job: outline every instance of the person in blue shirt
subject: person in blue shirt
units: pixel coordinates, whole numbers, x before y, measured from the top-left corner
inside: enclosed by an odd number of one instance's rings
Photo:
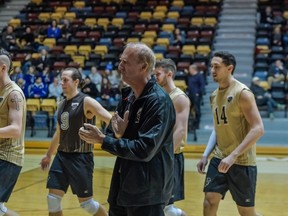
[[[29,96],[32,98],[46,98],[47,94],[47,88],[44,84],[42,80],[42,77],[40,76],[39,75],[36,79],[35,83],[30,86],[29,91]]]

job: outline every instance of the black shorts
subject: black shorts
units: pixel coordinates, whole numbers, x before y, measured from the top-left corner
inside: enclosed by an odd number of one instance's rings
[[[0,159],[0,202],[5,203],[3,202],[8,202],[10,196],[16,183],[20,173],[22,167],[16,165],[10,162],[6,161]]]
[[[222,194],[222,199],[224,199],[226,192],[229,190],[233,198],[237,205],[245,207],[253,207],[255,202],[255,197],[257,177],[257,166],[243,166],[234,164],[230,168],[227,173],[219,173],[218,168],[221,159],[216,158],[212,158],[209,165],[208,170],[206,177],[203,192],[216,192]]]
[[[171,199],[170,199],[168,204],[172,204],[177,201],[185,199],[184,198],[184,157],[183,153],[178,153],[180,154],[174,154],[174,182],[173,193]]]
[[[51,168],[50,167],[47,183],[47,188],[52,189],[56,189],[64,191],[66,193],[70,184],[73,194],[75,194],[81,198],[89,197],[93,195],[93,188],[92,184],[94,167],[93,153],[67,153],[58,151],[53,161]]]

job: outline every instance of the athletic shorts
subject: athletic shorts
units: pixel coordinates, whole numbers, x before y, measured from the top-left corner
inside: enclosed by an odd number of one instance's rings
[[[0,202],[5,203],[3,202],[8,202],[10,196],[16,183],[20,173],[22,167],[16,165],[7,161],[1,160],[0,158]]]
[[[64,191],[66,193],[69,186],[71,187],[72,192],[81,198],[89,197],[93,195],[93,187],[92,185],[94,165],[93,157],[93,153],[69,153],[58,151],[54,159],[49,171],[47,183],[47,188],[52,189],[56,189]]]
[[[217,170],[220,163],[221,159],[216,158],[212,158],[209,165],[208,170],[206,177],[203,192],[216,192],[222,194],[222,199],[224,199],[226,192],[229,190],[233,198],[237,205],[245,207],[253,207],[255,200],[256,185],[257,179],[257,166],[244,166],[235,164],[231,166],[227,173],[221,173]]]
[[[184,157],[183,153],[178,153],[180,154],[174,154],[174,180],[173,193],[171,199],[170,199],[168,204],[172,204],[177,201],[185,199],[184,198]]]

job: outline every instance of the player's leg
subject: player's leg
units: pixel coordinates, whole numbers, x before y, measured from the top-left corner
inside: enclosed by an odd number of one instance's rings
[[[11,210],[7,209],[7,207],[5,207],[4,203],[8,202],[9,199],[14,187],[16,183],[21,170],[21,167],[18,166],[12,163],[2,160],[0,160],[0,171],[1,169],[0,176],[0,180],[1,184],[0,185],[0,216],[4,215],[9,216],[17,216],[19,215],[15,212]]]
[[[73,154],[70,164],[66,163],[66,169],[68,173],[69,177],[69,183],[71,187],[73,194],[77,195],[80,205],[80,207],[91,215],[98,216],[107,216],[105,208],[99,203],[93,199],[93,176],[94,166],[93,153],[87,153],[83,154]]]
[[[108,215],[105,209],[101,204],[96,201],[91,197],[85,198],[80,198],[78,197],[79,202],[81,207],[82,208],[91,215],[96,216],[106,216]]]
[[[63,215],[62,210],[61,202],[63,197],[65,193],[64,191],[56,189],[49,189],[49,194],[47,196],[47,200],[48,206],[49,216],[61,216]]]
[[[165,216],[186,216],[187,214],[182,210],[174,205],[174,202],[182,200],[184,200],[184,156],[182,152],[180,152],[175,154],[174,155],[174,185],[172,198],[169,201],[169,203],[164,209]]]
[[[55,157],[49,171],[47,183],[47,186],[45,186],[49,189],[49,193],[47,196],[47,202],[48,206],[49,216],[61,216],[63,215],[62,210],[61,201],[69,186],[68,179],[64,171],[63,160],[63,156],[62,154],[58,152]]]
[[[251,166],[245,166],[233,165],[230,169],[228,173],[229,174],[228,178],[229,184],[229,189],[234,200],[236,202],[238,211],[241,216],[254,216],[261,215],[256,213],[254,205],[255,201],[256,184],[257,178],[257,167]]]
[[[165,206],[164,211],[165,216],[187,216],[186,212],[185,212],[179,208],[176,207],[172,204]]]
[[[209,165],[204,185],[204,189],[203,190],[205,193],[204,201],[203,206],[203,215],[206,216],[215,216],[217,212],[221,198],[223,200],[225,195],[228,190],[228,185],[226,179],[225,174],[219,172],[218,169],[219,164],[221,160],[217,158],[212,158],[209,164]]]

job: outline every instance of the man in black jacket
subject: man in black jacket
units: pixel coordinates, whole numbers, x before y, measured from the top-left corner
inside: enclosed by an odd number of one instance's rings
[[[88,143],[102,143],[102,149],[117,156],[112,178],[108,201],[110,205],[109,216],[164,216],[163,208],[168,202],[171,196],[173,185],[173,168],[174,164],[173,141],[173,129],[175,122],[175,110],[172,102],[168,94],[157,84],[155,79],[152,75],[155,64],[155,56],[152,50],[144,44],[140,43],[129,43],[125,48],[120,60],[118,68],[124,82],[130,86],[122,90],[122,98],[118,106],[116,114],[113,117],[105,135],[96,127],[86,123],[79,131],[80,137]]]

